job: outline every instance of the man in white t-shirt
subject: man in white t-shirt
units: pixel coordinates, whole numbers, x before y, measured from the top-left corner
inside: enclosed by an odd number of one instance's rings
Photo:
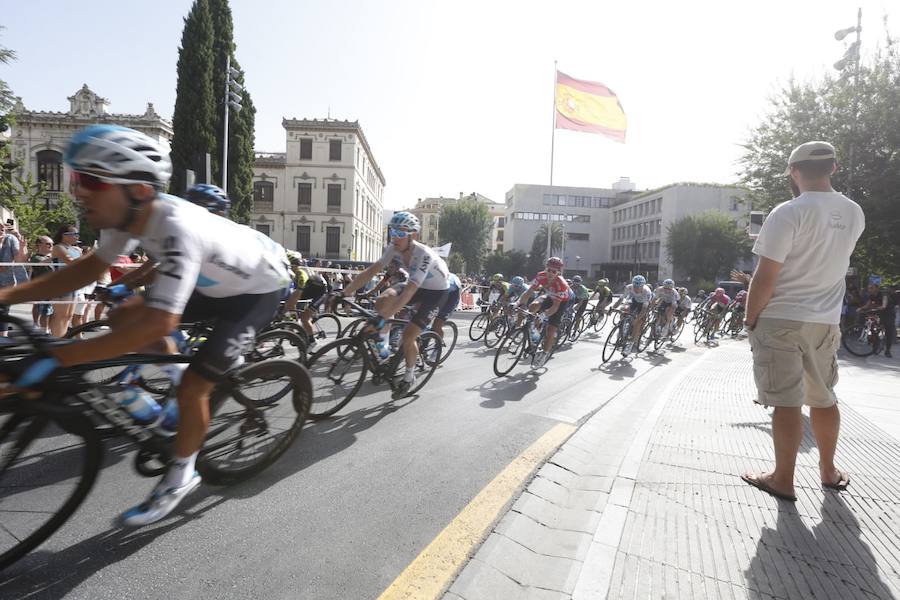
[[[821,483],[826,488],[842,490],[849,484],[849,475],[835,467],[834,460],[840,425],[840,416],[834,389],[837,379],[836,351],[840,343],[839,320],[850,257],[864,228],[864,214],[858,205],[831,187],[831,176],[836,168],[834,147],[828,142],[815,141],[800,145],[791,153],[785,175],[789,175],[794,198],[775,207],[765,221],[753,250],[760,260],[751,282],[746,311],[759,403],[773,408],[772,433],[775,450],[775,469],[766,473],[745,473],[742,477],[746,482],[778,498],[795,501],[794,476],[796,458],[803,436],[802,405],[809,405],[811,427],[818,446]]]

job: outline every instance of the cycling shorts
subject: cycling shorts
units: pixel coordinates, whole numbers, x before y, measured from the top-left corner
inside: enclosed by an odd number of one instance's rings
[[[548,317],[548,324],[557,327],[560,325],[563,314],[566,309],[566,303],[560,303],[559,307],[554,314]],[[554,300],[548,297],[542,301],[540,308],[541,311],[545,311],[552,307]]]
[[[646,304],[636,300],[632,300],[629,306],[629,313],[636,318],[644,311]]]
[[[418,326],[422,329],[426,329],[434,318],[438,315],[439,310],[443,307],[448,294],[448,290],[431,290],[418,288],[408,304],[416,305],[410,317],[410,321]]]
[[[459,288],[455,288],[448,291],[446,300],[440,309],[436,317],[438,320],[446,321],[449,316],[458,306],[460,298],[460,292]]]
[[[327,287],[324,283],[316,281],[308,281],[306,285],[302,288],[302,292],[299,301],[310,301],[310,307],[316,306],[325,295],[327,291]]]
[[[219,382],[229,370],[235,367],[240,357],[253,348],[256,337],[264,327],[268,325],[278,311],[284,290],[280,289],[264,294],[246,294],[221,298],[215,298],[201,295],[195,292],[187,303],[181,318],[182,322],[206,322],[211,321],[212,331],[191,359],[189,369],[208,381]]]

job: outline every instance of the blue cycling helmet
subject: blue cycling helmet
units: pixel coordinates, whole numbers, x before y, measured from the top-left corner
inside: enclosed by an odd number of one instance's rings
[[[517,287],[519,287],[524,286],[525,282],[522,276],[515,276],[511,279],[510,284]]]
[[[575,284],[582,284],[583,280],[581,276],[579,275],[577,275],[572,278],[572,282]]]
[[[399,211],[393,215],[389,223],[389,227],[392,229],[418,233],[420,230],[420,223],[418,217],[411,213],[406,211]]]
[[[225,191],[217,186],[209,184],[196,184],[186,191],[185,198],[191,202],[205,208],[210,212],[227,217],[230,207],[230,201]]]
[[[672,279],[668,278],[663,281],[663,287],[667,289],[672,289],[674,286],[674,282]]]
[[[639,287],[646,285],[646,280],[644,276],[640,275],[635,275],[632,281],[632,285]]]

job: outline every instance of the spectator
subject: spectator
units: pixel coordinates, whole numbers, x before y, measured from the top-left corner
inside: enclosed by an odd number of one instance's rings
[[[896,336],[895,317],[895,308],[896,308],[894,296],[886,286],[879,289],[879,286],[875,284],[869,284],[867,291],[868,292],[867,301],[860,311],[873,312],[877,314],[882,325],[885,329],[885,356],[891,359],[892,355],[891,350],[894,338]]]
[[[81,250],[77,245],[79,233],[75,225],[63,225],[57,231],[53,238],[54,244],[51,254],[52,260],[57,269],[62,268],[78,259],[81,255]],[[72,302],[75,298],[75,293],[71,292],[56,299],[67,303],[55,305],[53,314],[50,319],[51,334],[56,337],[63,337],[67,332],[75,307]]]
[[[0,242],[0,287],[15,286],[20,280],[24,281],[28,277],[21,269],[5,263],[20,263],[25,262],[27,255],[27,245],[22,237],[12,224],[7,224]],[[6,337],[8,330],[8,325],[4,324],[0,329],[0,336]],[[0,306],[0,314],[6,315],[9,311],[9,306]]]
[[[128,266],[134,264],[134,262],[130,256],[123,255],[119,255],[114,263],[111,265],[109,270],[111,282],[114,283],[121,277],[126,274],[130,270]]]
[[[760,260],[751,282],[746,312],[759,403],[773,407],[772,432],[775,454],[775,469],[766,473],[744,473],[742,480],[778,498],[795,502],[794,475],[797,454],[803,437],[802,405],[809,405],[811,426],[819,451],[820,481],[824,487],[841,490],[849,484],[849,475],[835,467],[834,460],[840,430],[840,416],[834,389],[837,379],[836,352],[840,343],[839,320],[849,259],[864,228],[864,214],[858,205],[831,187],[831,176],[836,168],[834,147],[825,142],[808,142],[796,148],[790,155],[787,173],[795,198],[774,208],[764,223],[753,249]]]
[[[88,298],[93,292],[96,286],[96,282],[92,282],[86,286],[76,291],[74,299],[76,303],[74,306],[71,325],[73,328],[78,327],[89,321],[92,309],[90,304]],[[78,247],[81,252],[81,256],[87,256],[91,251],[91,247],[79,242]]]
[[[28,275],[32,280],[53,271],[51,264],[51,251],[53,246],[53,242],[51,238],[47,236],[40,236],[37,240],[36,249],[32,255],[27,260],[28,263],[42,263],[42,265],[36,265],[28,268]],[[35,327],[45,332],[49,332],[49,322],[50,316],[53,312],[53,305],[49,303],[37,303],[33,305],[32,312],[33,320]]]

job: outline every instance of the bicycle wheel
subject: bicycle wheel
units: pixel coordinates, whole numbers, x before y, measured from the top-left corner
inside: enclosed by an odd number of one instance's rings
[[[599,332],[603,329],[608,319],[608,313],[605,311],[600,311],[599,315],[596,316],[592,323],[593,328],[595,332]]]
[[[874,341],[867,325],[855,325],[842,332],[842,344],[847,351],[856,356],[862,357],[869,356],[875,353],[877,346],[877,336],[874,336]]]
[[[326,341],[331,341],[340,337],[342,329],[339,318],[333,314],[329,313],[321,313],[312,318],[314,336],[319,343]]]
[[[681,335],[685,327],[685,320],[683,319],[679,321],[676,317],[672,326],[672,330],[670,334],[670,339],[672,343],[676,342]]]
[[[287,330],[300,336],[303,340],[305,346],[308,346],[309,341],[309,337],[302,325],[298,322],[290,320],[282,320],[278,321],[273,321],[262,331],[265,332],[278,329],[283,330]]]
[[[709,326],[707,318],[703,318],[695,325],[694,334],[694,338],[695,344],[699,344],[701,339],[706,337]]]
[[[442,353],[438,364],[444,363],[455,348],[458,337],[458,327],[454,321],[446,321],[444,324],[444,335],[442,339]]]
[[[499,316],[492,320],[489,325],[484,337],[486,347],[491,348],[495,347],[503,338],[509,330],[509,318],[505,316]]]
[[[110,327],[108,319],[103,319],[92,321],[76,327],[69,329],[64,336],[65,339],[88,339],[109,333]]]
[[[529,344],[527,326],[517,328],[503,338],[496,350],[493,364],[493,368],[496,376],[501,377],[506,375],[517,365]]]
[[[299,435],[310,410],[312,390],[309,374],[304,366],[290,360],[270,360],[241,368],[214,390],[210,403],[212,416],[210,427],[197,461],[197,468],[206,482],[217,485],[232,484],[246,479],[268,467],[289,448]]]
[[[472,341],[478,341],[485,335],[491,318],[489,313],[485,312],[475,316],[469,328],[469,336]]]
[[[578,340],[583,332],[588,328],[587,317],[586,315],[581,315],[573,325],[571,330],[570,339],[574,342]]]
[[[273,359],[283,359],[295,361],[302,364],[306,362],[306,344],[300,336],[288,330],[274,329],[262,333],[256,337],[252,350],[244,356],[248,363],[255,363]]]
[[[619,347],[620,343],[621,327],[613,327],[607,337],[602,352],[602,359],[603,363],[607,363],[612,358]]]
[[[416,341],[418,347],[418,351],[414,367],[416,379],[415,385],[404,391],[401,396],[399,392],[404,389],[404,380],[406,369],[405,357],[403,351],[398,351],[391,360],[389,384],[394,392],[394,399],[416,394],[428,381],[436,369],[440,359],[433,360],[435,354],[440,355],[442,343],[440,336],[431,331],[425,331],[419,335]]]
[[[11,398],[0,403],[0,571],[39,546],[70,518],[90,491],[101,468],[103,449],[100,437],[88,417],[60,406],[43,401]]]
[[[331,416],[341,409],[354,397],[361,387],[367,374],[366,349],[357,339],[341,338],[325,345],[310,356],[307,365],[312,381],[313,396],[310,417],[314,419],[321,419]]]
[[[340,337],[347,338],[351,338],[355,336],[366,323],[368,319],[365,317],[360,317],[351,321],[341,332]]]

